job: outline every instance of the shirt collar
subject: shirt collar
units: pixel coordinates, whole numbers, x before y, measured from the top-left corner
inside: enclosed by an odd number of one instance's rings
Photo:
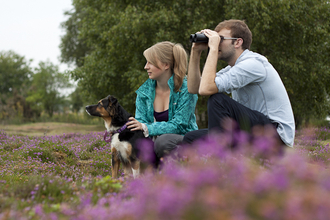
[[[248,53],[249,53],[249,49],[245,49],[243,52],[238,58],[235,63],[235,65],[241,61],[242,57],[246,56],[244,55]]]

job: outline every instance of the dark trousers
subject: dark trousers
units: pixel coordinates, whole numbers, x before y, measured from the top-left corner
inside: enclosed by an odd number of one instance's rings
[[[154,151],[157,157],[160,158],[161,158],[170,154],[173,150],[177,149],[178,145],[182,142],[183,138],[183,136],[178,134],[164,134],[157,137],[154,143]]]
[[[189,132],[184,136],[183,143],[191,143],[196,140],[204,137],[211,131],[222,131],[227,128],[225,126],[226,119],[232,119],[236,122],[235,127],[230,129],[238,129],[245,130],[249,132],[253,126],[258,125],[263,125],[272,124],[270,120],[263,114],[257,111],[252,110],[246,107],[232,99],[226,95],[222,93],[218,93],[213,95],[209,98],[207,107],[208,111],[208,129],[202,129],[190,132]]]

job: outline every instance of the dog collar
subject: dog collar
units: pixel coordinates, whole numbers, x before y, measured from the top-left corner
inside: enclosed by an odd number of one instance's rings
[[[106,129],[104,136],[104,141],[106,142],[110,142],[111,140],[112,135],[118,133],[120,133],[127,128],[127,127],[126,123],[125,125],[118,129],[114,131],[108,132]],[[109,134],[109,138],[107,139],[108,134]]]

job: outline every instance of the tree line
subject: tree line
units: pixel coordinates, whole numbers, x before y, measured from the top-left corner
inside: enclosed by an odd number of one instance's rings
[[[252,51],[265,55],[277,70],[288,92],[292,104],[297,126],[314,118],[325,118],[329,113],[330,70],[329,66],[330,40],[330,5],[327,0],[283,0],[279,1],[267,0],[185,0],[181,1],[167,0],[127,0],[123,1],[107,0],[73,0],[73,9],[66,12],[68,19],[61,24],[66,33],[62,38],[60,47],[62,52],[61,58],[63,62],[75,64],[77,68],[70,74],[79,81],[78,85],[84,98],[95,101],[109,94],[116,95],[130,112],[134,112],[135,91],[148,77],[143,67],[146,61],[142,54],[144,50],[157,42],[166,40],[182,44],[188,53],[191,46],[189,39],[189,35],[205,28],[213,29],[220,21],[228,19],[241,19],[246,21],[253,34]],[[205,113],[207,97],[199,97],[197,112],[200,116]],[[219,69],[224,67],[225,63],[219,63]],[[201,62],[202,68],[205,61]]]
[[[92,103],[110,94],[115,95],[129,112],[134,113],[135,109],[135,90],[149,77],[143,68],[146,61],[142,54],[145,49],[160,41],[170,41],[182,44],[189,54],[191,45],[189,38],[190,34],[206,28],[214,29],[219,22],[229,19],[238,19],[245,20],[253,34],[252,51],[257,52],[267,57],[270,62],[277,70],[287,90],[293,109],[297,127],[313,119],[324,119],[330,112],[329,98],[330,72],[329,64],[330,46],[330,5],[327,0],[283,0],[279,1],[267,0],[184,0],[180,1],[168,0],[125,0],[121,1],[109,0],[72,0],[72,9],[65,12],[67,20],[60,25],[65,32],[61,39],[61,61],[76,67],[69,74],[73,79],[78,81],[77,89],[72,95],[71,103],[77,110],[87,103]],[[28,89],[21,92],[22,88],[32,88],[36,91],[38,86],[32,87],[31,74],[29,69],[17,82],[22,85],[16,94],[24,94],[26,103],[36,114],[47,107],[36,100],[41,100],[41,94],[32,96]],[[207,120],[206,109],[207,97],[200,96],[197,105],[196,111],[199,127],[205,127]],[[1,95],[3,91],[14,95],[15,90],[9,91],[8,85],[1,86]],[[202,55],[201,69],[205,61],[206,54]],[[227,64],[219,62],[218,69],[222,68]],[[50,94],[51,89],[45,90],[46,94]],[[22,83],[28,78],[29,84]],[[22,69],[27,68],[23,61]],[[46,111],[52,112],[52,108]]]
[[[39,62],[38,67],[34,68],[31,67],[32,60],[27,60],[25,57],[18,54],[13,51],[0,51],[0,121],[8,121],[13,120],[26,122],[35,120],[40,117],[41,113],[44,112],[50,117],[52,117],[53,113],[67,105],[64,95],[61,94],[59,90],[63,88],[69,88],[71,85],[69,81],[69,75],[59,71],[59,67],[49,61]]]

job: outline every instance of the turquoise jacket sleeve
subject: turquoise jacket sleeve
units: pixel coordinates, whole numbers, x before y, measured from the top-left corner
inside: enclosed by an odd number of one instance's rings
[[[149,112],[150,112],[148,104],[148,100],[147,97],[141,96],[139,93],[136,98],[136,103],[135,119],[139,121],[141,123],[149,124],[153,122],[154,121],[153,117],[151,117],[146,113]]]

